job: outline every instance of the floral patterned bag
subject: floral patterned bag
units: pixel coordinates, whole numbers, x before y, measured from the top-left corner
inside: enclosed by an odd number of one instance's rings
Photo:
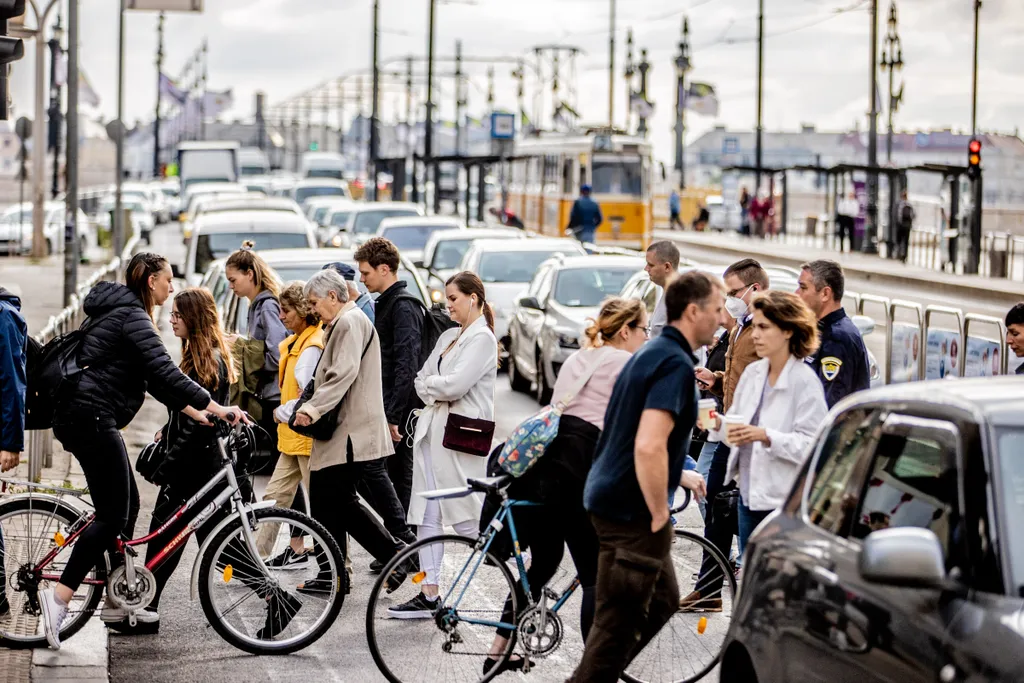
[[[519,477],[529,470],[544,453],[557,435],[562,414],[588,382],[600,364],[602,359],[598,357],[581,376],[567,394],[558,402],[544,407],[538,412],[527,418],[510,434],[498,459],[498,463],[503,470],[514,477]]]

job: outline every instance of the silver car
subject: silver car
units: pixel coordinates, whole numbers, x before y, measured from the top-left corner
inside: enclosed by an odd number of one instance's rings
[[[535,385],[538,402],[546,405],[551,399],[551,390],[563,364],[571,354],[580,349],[588,319],[596,319],[602,302],[608,297],[617,295],[636,271],[645,264],[641,256],[556,256],[541,265],[526,292],[518,298],[508,326],[509,338],[508,374],[511,387],[514,391],[527,392]]]

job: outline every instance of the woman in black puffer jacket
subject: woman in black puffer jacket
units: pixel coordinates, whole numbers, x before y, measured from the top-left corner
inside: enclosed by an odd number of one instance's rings
[[[95,509],[95,520],[76,541],[58,584],[40,592],[44,630],[51,648],[60,648],[59,629],[67,613],[70,600],[90,570],[100,562],[122,532],[132,533],[139,506],[138,491],[120,432],[139,411],[147,391],[173,411],[184,411],[205,421],[202,410],[237,421],[238,413],[211,400],[209,393],[174,366],[151,317],[154,306],[163,304],[173,291],[171,268],[164,257],[144,252],[133,257],[126,271],[127,285],[101,281],[88,293],[83,306],[88,318],[83,325],[84,336],[80,348],[79,365],[86,368],[73,392],[61,398],[54,420],[54,434],[78,460],[84,472]]]

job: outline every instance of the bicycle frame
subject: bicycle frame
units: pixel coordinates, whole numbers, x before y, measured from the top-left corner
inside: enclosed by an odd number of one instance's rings
[[[213,515],[230,499],[233,503],[235,515],[243,519],[251,508],[244,503],[231,459],[224,444],[224,438],[218,438],[218,446],[221,453],[223,466],[202,489],[190,498],[163,524],[153,532],[143,537],[126,541],[120,538],[116,540],[116,551],[121,554],[134,556],[133,547],[147,543],[165,532],[179,521],[207,495],[223,482],[228,485],[145,565],[146,569],[152,572],[166,561],[169,556],[197,530],[206,524]],[[60,576],[43,572],[44,568],[53,561],[62,550],[75,542],[84,530],[94,523],[96,514],[90,514],[82,524],[61,544],[51,550],[34,568],[43,580],[59,581]],[[257,557],[256,545],[250,526],[243,523],[242,530],[250,551]],[[128,582],[135,583],[135,563],[126,560],[125,566]],[[83,583],[104,586],[105,581],[86,578]],[[261,561],[259,567],[264,576],[269,574]]]
[[[501,508],[489,524],[486,532],[478,538],[476,548],[464,565],[453,583],[452,587],[441,603],[446,605],[474,559],[474,555],[479,554],[470,574],[456,600],[445,610],[457,612],[458,607],[497,534],[502,530],[507,520],[513,544],[513,554],[515,558],[518,572],[529,606],[535,605],[529,585],[526,568],[521,553],[512,508],[538,506],[536,502],[505,499],[502,503]],[[577,575],[557,599],[549,611],[557,613],[581,584]],[[466,618],[460,616],[459,620],[467,623],[515,631],[518,625],[499,621],[471,618]]]

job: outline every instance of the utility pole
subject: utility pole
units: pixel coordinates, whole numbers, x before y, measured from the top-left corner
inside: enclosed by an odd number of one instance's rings
[[[59,167],[62,118],[60,93],[61,85],[58,81],[57,69],[61,53],[61,39],[63,32],[59,11],[52,35],[48,43],[51,53],[50,88],[49,123],[49,141],[53,151],[52,179],[51,196],[55,200],[59,193]],[[1,92],[0,96],[4,96]]]
[[[339,79],[338,84],[338,119],[339,141],[339,153],[344,158],[345,150],[345,133],[344,110],[344,101],[345,97],[344,84],[343,80]]]
[[[647,96],[648,75],[651,69],[651,65],[648,61],[646,48],[641,50],[641,61],[638,66],[641,82],[639,94],[640,107],[641,107],[637,132],[642,137],[646,137],[648,130],[647,123],[650,112],[650,105]]]
[[[426,90],[425,124],[424,141],[425,179],[429,177],[434,181],[434,202],[435,213],[439,208],[440,203],[438,188],[437,170],[433,163],[433,110],[434,106],[433,97],[434,64],[435,56],[435,28],[437,0],[429,0],[427,85]]]
[[[124,65],[125,43],[125,0],[119,0],[119,20],[117,94],[117,120],[115,202],[115,213],[113,221],[113,242],[115,254],[119,257],[125,246],[126,237],[123,218],[122,187],[124,172],[124,147],[125,127],[123,121],[124,95]]]
[[[378,129],[380,80],[379,59],[379,0],[373,1],[372,55],[372,94],[369,143],[369,157],[371,185],[369,199],[377,200],[377,191],[379,144],[379,133]]]
[[[979,27],[980,11],[982,4],[982,0],[974,0],[974,29],[973,52],[972,77],[971,116],[971,127],[972,137],[977,134],[977,105],[978,83],[978,58],[979,36]]]
[[[165,12],[160,12],[158,20],[157,31],[157,52],[156,59],[157,81],[157,90],[154,123],[154,141],[153,174],[154,178],[159,178],[161,167],[160,158],[161,106],[161,92],[160,85],[162,77],[163,61],[164,54],[163,47],[163,42],[165,18]]]
[[[414,73],[413,56],[408,56],[406,63],[406,101],[405,105],[406,137],[406,157],[414,156],[415,151],[414,142],[413,131],[415,127],[413,119],[413,77]],[[412,183],[415,187],[415,178]]]
[[[625,133],[629,134],[632,122],[633,98],[633,82],[636,71],[633,59],[633,40],[632,29],[628,29],[627,34],[627,53],[624,73],[627,86],[627,107]]]
[[[870,115],[868,137],[868,166],[867,189],[868,195],[867,218],[861,251],[866,254],[878,254],[877,240],[878,230],[878,183],[877,132],[878,104],[877,100],[878,50],[878,0],[871,0],[870,89]]]
[[[204,36],[201,49],[202,55],[201,89],[200,92],[200,140],[206,141],[206,95],[208,87],[208,45],[207,40]]]
[[[68,18],[68,74],[67,147],[66,158],[67,180],[65,236],[64,287],[64,305],[68,306],[77,289],[77,269],[79,257],[78,251],[77,224],[79,172],[78,165],[79,129],[78,112],[79,90],[78,20],[79,10],[78,0],[68,0],[69,11]],[[116,256],[122,256],[119,251]]]
[[[609,49],[609,83],[608,106],[608,126],[610,130],[614,128],[614,104],[615,56],[615,50],[616,44],[615,40],[616,26],[616,0],[610,0],[610,26]]]
[[[517,67],[513,74],[517,81],[517,103],[519,111],[519,117],[518,126],[522,132],[524,125],[524,121],[526,117],[525,100],[525,61],[520,59]]]
[[[888,71],[888,89],[889,93],[888,114],[888,126],[886,144],[886,158],[889,165],[892,161],[892,149],[894,129],[894,115],[898,108],[903,96],[903,83],[895,90],[894,72],[901,70],[903,65],[901,43],[897,30],[897,14],[894,0],[890,6],[885,45],[881,59],[881,68]]]
[[[463,73],[462,72],[462,44],[461,40],[457,40],[455,50],[455,112],[454,116],[455,136],[455,141],[454,156],[460,156],[462,152],[462,136],[463,132],[462,123],[462,109],[464,102],[462,94]]]
[[[675,139],[675,170],[679,172],[679,185],[681,191],[685,188],[685,114],[687,93],[686,88],[686,75],[691,68],[689,37],[688,18],[684,17],[681,42],[679,44],[679,53],[676,58],[675,63],[677,71],[677,89]]]
[[[755,140],[755,195],[759,194],[763,165],[763,93],[764,39],[764,0],[758,0],[758,48],[757,71],[757,94]]]

